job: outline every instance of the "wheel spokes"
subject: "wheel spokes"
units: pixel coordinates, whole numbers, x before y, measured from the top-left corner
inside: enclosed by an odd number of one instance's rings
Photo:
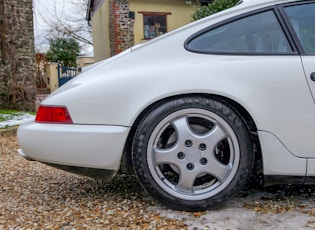
[[[197,174],[193,172],[186,170],[180,170],[180,175],[178,183],[175,187],[177,191],[178,190],[187,193],[193,193],[193,186],[197,176]]]
[[[228,137],[228,136],[225,130],[219,126],[219,125],[215,123],[213,127],[209,132],[204,135],[202,135],[200,136],[200,140],[204,142],[210,150],[211,148],[213,151],[218,144],[220,142],[224,139]]]
[[[212,157],[212,161],[211,159],[205,168],[204,167],[204,172],[214,177],[220,182],[224,181],[224,180],[231,170],[232,166],[229,164],[230,165],[225,165],[221,163],[214,157]]]
[[[196,134],[192,131],[188,122],[188,120],[186,116],[182,117],[181,117],[173,121],[172,124],[176,131],[177,139],[177,143],[181,144],[180,145],[185,143],[187,139],[188,140],[198,138]]]
[[[210,118],[192,114],[182,114],[179,116],[175,117],[164,124],[164,128],[160,129],[155,139],[151,154],[154,166],[161,184],[175,192],[183,195],[192,196],[205,193],[209,191],[215,190],[226,181],[234,167],[234,147],[231,145],[229,131],[217,121]]]
[[[177,149],[175,145],[174,147],[167,149],[163,149],[156,147],[153,148],[154,160],[155,167],[156,166],[158,166],[162,164],[173,164],[177,165],[178,161],[176,150]]]

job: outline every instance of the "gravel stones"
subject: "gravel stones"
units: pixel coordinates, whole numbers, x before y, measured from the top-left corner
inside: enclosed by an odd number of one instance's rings
[[[16,151],[18,147],[15,136],[6,137],[0,137],[0,229],[119,229],[185,229],[186,225],[181,221],[176,220],[165,217],[160,217],[158,209],[149,211],[148,207],[158,205],[148,197],[148,195],[144,193],[142,187],[138,183],[134,176],[121,175],[111,182],[106,182],[76,175],[61,171],[47,166],[37,162],[29,162],[20,157]]]
[[[134,176],[126,175],[118,175],[114,180],[107,182],[76,175],[58,170],[37,162],[26,161],[17,154],[18,145],[14,134],[10,135],[0,136],[0,230],[5,229],[58,229],[62,230],[71,229],[210,229],[214,230],[225,229],[315,229],[315,186],[276,186],[264,189],[246,190],[225,206],[220,209],[213,211],[189,213],[169,210],[155,202],[150,197],[142,188]]]

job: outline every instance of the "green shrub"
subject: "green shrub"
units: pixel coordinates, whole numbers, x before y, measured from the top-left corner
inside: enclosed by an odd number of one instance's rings
[[[232,7],[236,5],[239,0],[214,0],[214,1],[210,3],[206,6],[196,7],[196,9],[193,15],[192,16],[193,20],[195,20],[195,21],[205,17],[216,13]]]

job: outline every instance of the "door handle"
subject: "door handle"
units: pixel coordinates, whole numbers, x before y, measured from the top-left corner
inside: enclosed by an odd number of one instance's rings
[[[315,81],[315,72],[311,73],[310,77],[312,81]]]

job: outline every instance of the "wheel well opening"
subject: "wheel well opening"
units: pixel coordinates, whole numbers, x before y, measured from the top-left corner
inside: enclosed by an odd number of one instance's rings
[[[142,111],[135,121],[131,129],[126,142],[122,159],[120,171],[123,173],[133,173],[132,160],[131,151],[132,153],[132,143],[137,127],[142,119],[149,113],[147,112],[154,110],[158,106],[166,101],[186,97],[192,97],[196,96],[201,97],[206,97],[210,99],[214,99],[219,100],[223,103],[228,105],[233,108],[236,113],[238,113],[245,123],[249,132],[252,143],[255,161],[251,181],[250,179],[251,184],[262,185],[263,172],[262,155],[259,141],[257,132],[257,128],[253,119],[243,106],[238,103],[228,98],[221,96],[216,95],[198,94],[188,94],[186,95],[181,95],[165,98],[152,104]]]
[[[216,96],[214,97],[220,100],[221,99],[227,103],[234,108],[234,109],[240,116],[244,121],[247,126],[250,136],[253,148],[254,158],[254,164],[251,179],[250,177],[249,185],[252,187],[259,187],[263,185],[263,165],[261,148],[256,125],[253,119],[246,109],[238,103],[228,98],[220,96]]]

